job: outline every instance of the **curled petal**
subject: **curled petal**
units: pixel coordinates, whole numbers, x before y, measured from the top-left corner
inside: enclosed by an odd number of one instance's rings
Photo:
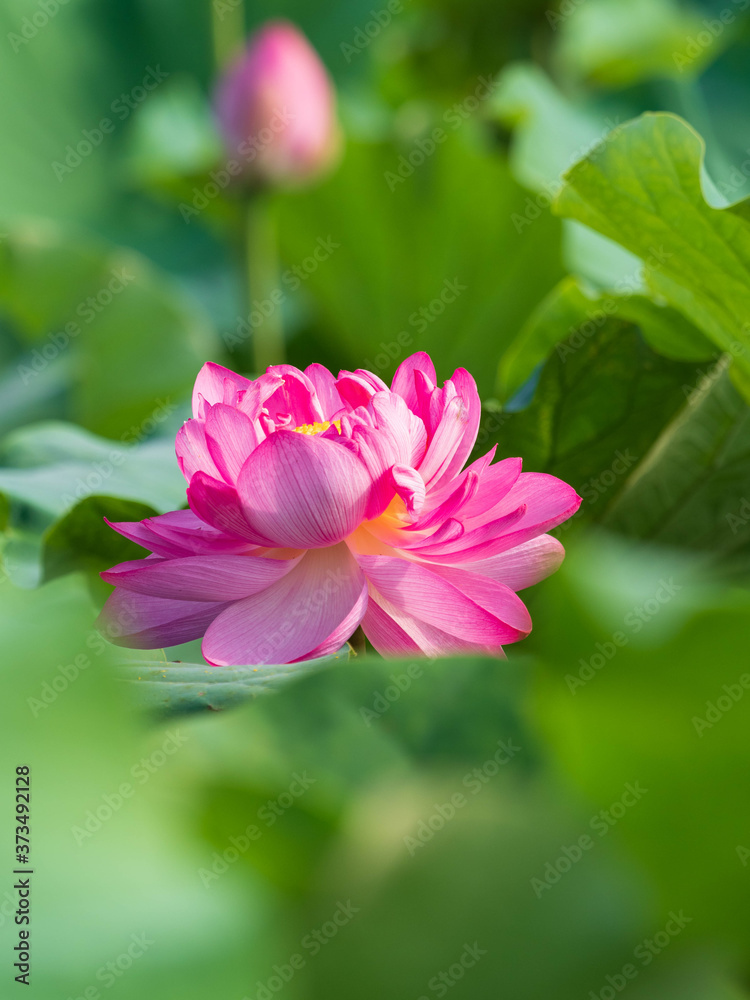
[[[394,465],[390,472],[392,488],[405,504],[407,514],[412,517],[418,517],[424,505],[426,492],[424,481],[419,472],[407,466],[399,465]]]

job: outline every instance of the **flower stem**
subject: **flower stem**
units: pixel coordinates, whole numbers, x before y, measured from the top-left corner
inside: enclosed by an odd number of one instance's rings
[[[252,344],[252,371],[258,374],[264,372],[269,365],[283,363],[285,357],[281,310],[278,255],[276,229],[270,195],[267,191],[257,190],[248,196],[246,212],[246,252],[248,287],[248,321],[253,329]]]

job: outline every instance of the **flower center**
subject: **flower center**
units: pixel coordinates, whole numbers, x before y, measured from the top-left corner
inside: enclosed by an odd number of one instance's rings
[[[341,434],[341,424],[339,419],[333,421],[315,422],[298,426],[292,429],[296,432],[308,435],[315,435],[324,432],[333,424]]]

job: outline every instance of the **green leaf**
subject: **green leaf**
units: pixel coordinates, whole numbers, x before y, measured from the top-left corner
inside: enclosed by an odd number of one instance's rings
[[[160,413],[187,396],[200,367],[216,349],[212,329],[200,306],[183,289],[140,254],[96,240],[73,235],[49,222],[14,226],[0,248],[0,306],[28,344],[30,354],[16,367],[22,384],[53,379],[56,363],[69,358],[73,369],[72,410],[78,421],[99,432],[141,440]]]
[[[662,429],[685,404],[684,384],[695,378],[695,367],[660,357],[645,344],[636,326],[601,310],[585,324],[578,323],[565,341],[560,342],[543,369],[532,405],[523,411],[492,416],[485,422],[486,430],[496,425],[501,454],[523,456],[525,469],[551,473],[572,484],[584,499],[577,518],[598,519],[655,441]],[[575,315],[575,299],[563,296],[557,302],[562,317]],[[484,439],[481,450],[486,450],[489,434],[480,434]]]
[[[279,690],[291,682],[314,672],[335,661],[349,659],[349,647],[345,646],[336,654],[292,664],[272,665],[217,667],[197,664],[172,662],[156,663],[152,660],[133,658],[123,659],[118,675],[126,684],[137,708],[164,715],[172,715],[211,710],[216,711],[234,706],[261,695]]]
[[[289,269],[282,277],[283,286],[304,296],[311,307],[310,327],[292,348],[306,365],[316,354],[334,367],[365,367],[387,378],[404,357],[420,349],[430,351],[443,378],[460,365],[474,373],[483,392],[493,392],[496,365],[504,349],[539,300],[562,275],[560,259],[560,223],[547,211],[533,222],[524,216],[528,194],[514,181],[501,159],[440,121],[446,138],[427,156],[416,146],[348,144],[345,160],[337,173],[315,190],[283,196],[279,202],[281,249]],[[407,158],[415,149],[418,166],[412,171]],[[325,244],[330,238],[336,246],[325,253]]]
[[[586,0],[571,16],[548,11],[559,20],[552,26],[560,28],[560,42],[556,55],[558,64],[564,73],[587,82],[615,88],[622,88],[644,80],[671,77],[679,79],[697,74],[730,43],[733,32],[731,26],[720,26],[718,34],[711,33],[709,45],[695,43],[695,36],[707,31],[704,11],[680,4],[673,0]],[[729,8],[735,22],[740,13]]]
[[[711,357],[713,345],[684,317],[672,308],[657,304],[644,296],[624,293],[589,294],[574,278],[566,278],[543,300],[506,351],[499,368],[499,390],[502,398],[507,398],[519,389],[555,345],[560,345],[564,357],[568,352],[561,346],[566,342],[582,342],[605,323],[615,318],[637,325],[649,345],[660,354],[675,359],[703,361]]]
[[[183,506],[185,501],[185,481],[178,469],[172,439],[154,439],[138,445],[130,445],[101,438],[73,425],[57,422],[32,425],[9,435],[0,447],[0,488],[10,496],[41,511],[49,519],[60,517],[81,500],[104,491],[126,500],[138,501],[164,512]]]
[[[703,551],[715,558],[722,557],[746,573],[750,568],[750,408],[732,386],[725,367],[720,361],[706,372],[700,385],[692,385],[687,407],[661,435],[608,512],[605,521],[607,526],[624,534],[672,546],[683,546]]]
[[[110,521],[140,521],[157,513],[150,505],[108,496],[92,496],[84,499],[47,531],[44,537],[42,552],[44,581],[75,571],[86,571],[100,583],[103,593],[110,588],[97,578],[100,572],[118,563],[144,557],[147,550],[114,531],[104,520],[105,516]]]
[[[682,120],[670,114],[647,114],[617,129],[567,174],[566,183],[554,204],[559,214],[577,219],[637,254],[644,262],[648,286],[702,330],[720,350],[731,352],[737,360],[733,375],[750,392],[750,218],[750,199],[719,209],[706,202],[701,182],[704,147],[701,138]]]

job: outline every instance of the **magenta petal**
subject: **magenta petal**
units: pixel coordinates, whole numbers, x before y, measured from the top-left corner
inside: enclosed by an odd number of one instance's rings
[[[361,406],[366,407],[376,391],[370,382],[360,378],[351,373],[341,373],[336,383],[337,391],[344,402],[349,408],[354,409]]]
[[[269,370],[269,374],[283,378],[283,384],[267,399],[265,406],[271,419],[277,420],[280,415],[290,414],[292,419],[291,428],[310,423],[320,422],[324,420],[323,410],[318,399],[314,384],[302,371],[291,365],[274,365]]]
[[[232,402],[232,397],[242,390],[246,390],[251,384],[249,380],[216,363],[208,362],[201,369],[197,376],[193,391],[192,406],[194,417],[200,417],[204,415],[204,404],[211,404],[226,402]]]
[[[286,663],[309,657],[327,643],[343,643],[346,630],[354,631],[365,612],[368,594],[364,576],[344,544],[306,553],[295,568],[280,581],[256,595],[234,603],[215,620],[206,633],[202,647],[205,658],[214,665]]]
[[[122,563],[100,574],[106,582],[138,593],[184,601],[209,601],[224,602],[238,600],[259,592],[277,581],[294,568],[299,559],[279,560],[254,556],[230,554],[196,556],[164,560],[139,560]]]
[[[498,539],[507,537],[510,528],[520,523],[527,509],[522,505],[504,516],[467,531],[457,519],[448,519],[432,536],[412,542],[401,543],[416,555],[430,560],[434,559],[442,563],[455,563],[470,558],[464,553],[480,551],[482,546],[495,544]],[[449,525],[458,526],[461,530],[448,530]]]
[[[466,559],[480,559],[509,550],[561,524],[577,511],[582,501],[574,489],[563,481],[549,474],[537,473],[523,473],[501,503],[492,508],[493,517],[502,516],[521,502],[526,509],[522,519],[500,538],[488,542],[484,551],[480,545],[474,552],[463,554]]]
[[[110,522],[105,517],[105,522],[122,535],[158,555],[166,558],[230,551],[239,551],[248,549],[248,542],[216,530],[201,520],[191,510],[180,510],[145,519],[140,522]]]
[[[238,480],[238,489],[246,518],[255,532],[272,539],[276,546],[308,549],[333,545],[351,533],[363,518],[372,482],[363,464],[343,445],[316,435],[307,435],[289,431],[277,431],[255,450],[243,468]]]
[[[336,380],[332,373],[321,364],[313,363],[306,368],[304,372],[314,387],[325,421],[329,421],[341,411],[343,404],[336,388]]]
[[[467,563],[462,567],[472,572],[487,576],[510,587],[514,591],[522,590],[539,582],[555,572],[562,562],[565,554],[563,545],[551,535],[544,534],[523,543],[508,551],[483,559]]]
[[[481,471],[477,493],[462,509],[461,517],[468,527],[473,527],[494,518],[501,502],[520,478],[523,461],[519,458],[507,458]]]
[[[469,642],[492,647],[523,638],[530,628],[519,627],[522,623],[516,602],[521,603],[509,589],[487,579],[468,580],[475,574],[457,572],[454,578],[458,583],[449,580],[423,565],[388,556],[360,556],[358,560],[372,588],[394,607],[419,620]],[[512,621],[504,621],[500,615],[510,617]]]
[[[245,517],[238,493],[235,488],[198,471],[193,478],[187,492],[187,496],[190,507],[197,516],[216,529],[245,539],[257,545],[274,547],[275,543],[256,531]]]
[[[439,505],[421,516],[413,525],[409,526],[410,530],[420,531],[433,528],[448,519],[461,514],[463,520],[463,512],[468,504],[475,495],[479,486],[479,476],[471,471],[467,476],[457,481],[460,485]]]
[[[412,468],[401,465],[394,465],[391,471],[392,487],[405,504],[407,513],[411,516],[418,517],[424,505],[426,492],[424,481],[419,472]]]
[[[449,582],[463,594],[496,618],[517,631],[517,639],[525,637],[531,630],[532,624],[529,613],[523,602],[510,587],[486,576],[481,575],[473,571],[469,571],[452,566],[431,566],[430,570]],[[507,638],[503,642],[510,642],[515,640]]]
[[[396,370],[391,386],[392,390],[403,398],[411,411],[420,416],[421,409],[417,396],[415,380],[415,372],[420,371],[425,373],[434,386],[437,380],[434,364],[427,353],[420,351],[405,359]]]
[[[144,595],[118,587],[109,597],[97,621],[97,627],[104,637],[115,644],[144,649],[159,648],[176,645],[200,638],[214,619],[229,606],[226,602],[194,602],[168,599]]]
[[[370,407],[375,416],[376,425],[380,433],[389,439],[394,449],[395,461],[400,464],[417,468],[423,459],[427,444],[427,434],[423,421],[411,412],[399,395],[390,393],[378,392],[371,398]]]
[[[176,434],[175,449],[179,466],[188,483],[196,472],[200,470],[215,478],[220,478],[220,473],[211,454],[206,437],[205,423],[196,419],[191,419],[181,426]]]
[[[228,483],[235,484],[242,466],[261,439],[256,432],[251,419],[236,408],[223,404],[216,404],[207,411],[205,426],[207,446],[221,477]]]
[[[391,472],[396,457],[392,442],[377,430],[367,424],[354,422],[354,416],[348,415],[342,418],[342,433],[339,445],[348,449],[355,455],[365,468],[371,482],[371,487],[363,517],[368,520],[376,518],[385,511],[394,495],[394,489]]]
[[[473,448],[477,437],[481,415],[481,404],[475,380],[465,369],[459,368],[454,373],[449,382],[455,389],[464,406],[467,419],[464,431],[451,459],[444,471],[443,475],[449,481],[461,471]]]
[[[376,650],[386,657],[403,657],[421,655],[434,657],[463,654],[467,655],[488,654],[504,657],[501,645],[484,645],[459,638],[416,618],[390,603],[378,593],[371,589],[366,613],[362,621],[363,631]]]
[[[447,404],[428,446],[425,456],[419,468],[428,486],[437,486],[454,464],[454,458],[459,453],[469,428],[469,412],[460,397],[454,397]]]

